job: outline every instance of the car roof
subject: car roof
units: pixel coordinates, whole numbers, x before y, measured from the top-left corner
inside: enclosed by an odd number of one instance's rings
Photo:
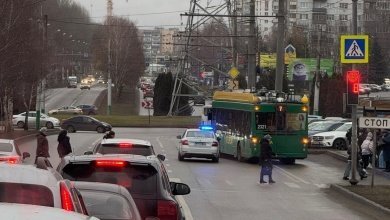
[[[187,129],[187,131],[211,131],[212,133],[212,130],[208,130],[194,129]]]
[[[0,143],[8,143],[12,144],[13,142],[13,140],[11,139],[0,139]]]
[[[65,156],[64,159],[66,163],[85,162],[90,162],[96,160],[121,160],[137,164],[151,164],[156,165],[159,160],[158,159],[155,155],[147,156],[128,154],[103,154],[105,155],[99,154],[95,154],[91,155],[81,155],[77,156],[71,155]]]
[[[33,165],[17,164],[0,164],[0,182],[5,182],[22,183],[29,184],[44,185],[50,187],[55,187],[58,181],[63,179],[54,170],[50,169],[46,170],[37,168]]]
[[[137,139],[133,139],[117,138],[110,138],[108,139],[103,139],[101,143],[102,144],[114,144],[125,143],[129,143],[137,145],[140,145],[151,146],[151,143],[149,141]]]
[[[0,211],[2,219],[6,219],[19,220],[23,219],[36,220],[50,220],[54,219],[59,220],[98,220],[94,217],[90,217],[74,212],[67,211],[63,209],[48,207],[44,206],[30,205],[25,204],[5,203],[0,203]]]

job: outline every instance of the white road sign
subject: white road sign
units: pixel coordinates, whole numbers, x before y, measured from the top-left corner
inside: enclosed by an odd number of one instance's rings
[[[366,128],[383,129],[390,129],[390,118],[384,118],[366,117],[360,117],[359,120],[359,127],[362,128]]]

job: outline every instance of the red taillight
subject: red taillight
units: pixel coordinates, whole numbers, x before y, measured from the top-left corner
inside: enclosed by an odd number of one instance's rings
[[[69,211],[75,211],[74,208],[73,203],[70,192],[66,186],[67,185],[63,182],[61,182],[60,185],[60,191],[61,197],[62,209]]]
[[[124,167],[126,165],[125,161],[121,161],[107,160],[98,160],[100,161],[96,161],[96,166],[101,167]]]
[[[189,144],[188,140],[182,140],[181,143],[183,145],[188,145]]]
[[[158,218],[161,220],[170,220],[177,219],[177,205],[175,202],[171,201],[163,200],[159,200],[158,203]]]
[[[218,147],[218,142],[214,142],[213,141],[212,146]]]
[[[132,147],[132,144],[130,143],[119,143],[119,147],[124,147],[124,148],[128,147]]]
[[[4,162],[12,164],[14,164],[18,163],[19,159],[20,158],[14,157],[0,157],[0,162]]]

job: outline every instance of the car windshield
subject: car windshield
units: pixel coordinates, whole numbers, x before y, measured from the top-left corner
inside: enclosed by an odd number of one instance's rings
[[[12,152],[13,148],[13,146],[9,143],[0,143],[0,152]]]
[[[96,150],[96,153],[105,154],[132,154],[145,156],[149,156],[154,154],[153,150],[151,146],[133,144],[135,145],[129,144],[99,144],[99,145]]]
[[[329,122],[322,122],[318,123],[313,123],[312,126],[310,126],[309,130],[322,131],[329,131],[335,128],[339,123]]]
[[[345,123],[347,124],[344,124],[336,129],[336,131],[343,131],[347,132],[352,126],[353,125],[349,123]]]
[[[79,190],[82,196],[87,209],[89,215],[97,217],[101,219],[123,219],[130,220],[134,219],[135,215],[133,213],[133,209],[125,198],[120,195],[107,192],[100,192],[85,190]]]
[[[214,133],[211,131],[188,131],[186,135],[186,137],[195,138],[214,138]]]
[[[0,202],[10,203],[27,204],[54,207],[54,202],[53,195],[50,189],[45,186],[39,185],[30,184],[16,183],[0,182]]]
[[[151,166],[145,165],[131,165],[127,164],[126,166],[118,167],[106,166],[108,167],[100,166],[95,166],[96,162],[92,162],[88,164],[69,164],[64,167],[63,172],[63,177],[70,180],[75,181],[100,182],[116,184],[120,185],[124,187],[132,194],[141,194],[156,195],[157,187],[157,173],[156,169]]]

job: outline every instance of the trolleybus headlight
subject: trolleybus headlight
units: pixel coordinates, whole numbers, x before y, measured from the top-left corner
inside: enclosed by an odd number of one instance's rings
[[[258,138],[256,137],[252,137],[251,140],[253,144],[257,144],[258,142]]]
[[[302,106],[302,110],[303,112],[307,112],[308,111],[308,107],[306,106]]]
[[[259,111],[260,110],[260,106],[255,106],[254,109],[255,111]]]
[[[305,137],[302,139],[302,143],[306,145],[307,144],[309,144],[309,138]]]

